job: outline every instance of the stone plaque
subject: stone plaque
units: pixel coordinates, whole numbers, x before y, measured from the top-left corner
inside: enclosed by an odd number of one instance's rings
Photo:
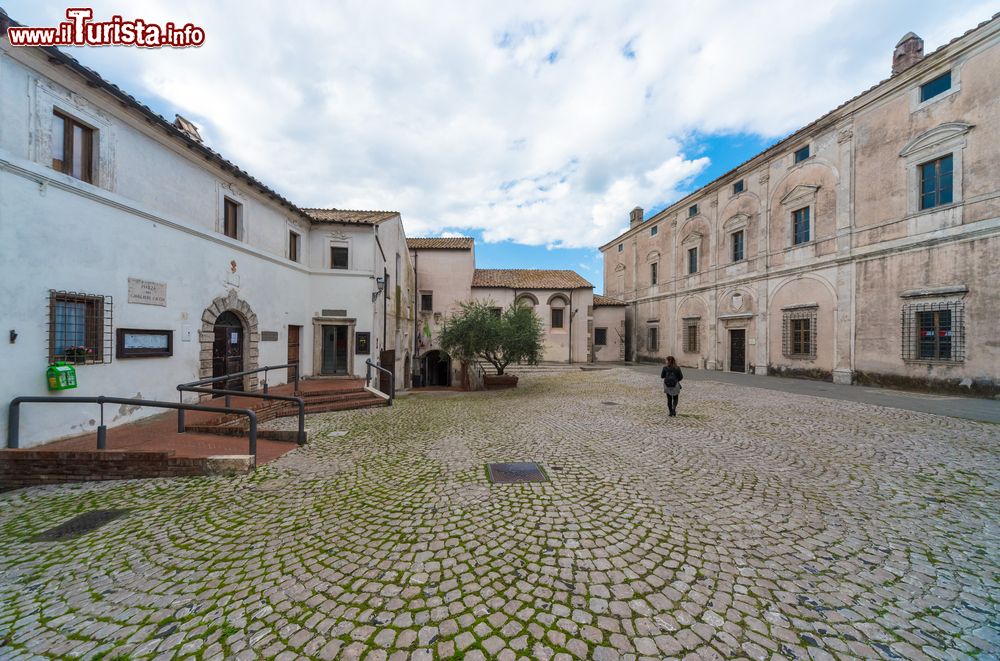
[[[260,341],[277,341],[279,338],[279,333],[276,331],[261,331],[260,336]]]
[[[321,312],[322,316],[327,317],[346,317],[347,313],[346,309],[322,309]]]
[[[166,283],[161,283],[134,278],[128,278],[128,303],[162,306],[166,307],[166,291],[167,287]]]

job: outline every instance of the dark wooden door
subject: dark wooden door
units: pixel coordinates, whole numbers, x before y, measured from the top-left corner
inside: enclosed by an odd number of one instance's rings
[[[730,371],[735,372],[746,372],[746,354],[745,329],[730,329]]]
[[[301,326],[289,325],[288,328],[287,364],[294,364],[299,366],[299,370],[288,368],[287,380],[290,384],[297,376],[301,376],[300,371],[300,352],[299,354]]]
[[[395,357],[395,350],[389,350],[380,352],[379,365],[393,373],[391,377],[379,371],[380,379],[380,383],[379,390],[386,394],[390,393],[391,384],[394,379]]]
[[[213,358],[213,377],[218,377],[243,372],[244,330],[242,324],[237,316],[230,312],[224,312],[217,320],[214,327]],[[236,377],[231,379],[214,382],[215,389],[238,390],[243,391],[243,377]]]

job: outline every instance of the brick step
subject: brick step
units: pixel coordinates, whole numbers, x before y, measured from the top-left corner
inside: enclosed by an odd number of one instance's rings
[[[222,425],[188,425],[184,427],[188,433],[210,434],[218,436],[227,436],[246,437],[248,426],[244,420],[243,425],[234,425],[230,424]],[[297,431],[281,430],[258,430],[258,439],[264,439],[281,442],[298,443]]]
[[[335,402],[329,402],[307,405],[306,410],[306,414],[311,414],[365,408],[384,406],[388,405],[388,401],[379,397],[372,396],[371,398],[363,400],[359,400]]]
[[[370,391],[363,390],[344,392],[318,393],[310,394],[304,397],[305,403],[308,407],[310,404],[344,401],[351,401],[367,399],[374,396]]]

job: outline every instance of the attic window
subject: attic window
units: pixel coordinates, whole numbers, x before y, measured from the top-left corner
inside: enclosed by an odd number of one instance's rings
[[[945,92],[951,88],[952,84],[951,75],[951,70],[920,86],[920,101],[924,102]]]

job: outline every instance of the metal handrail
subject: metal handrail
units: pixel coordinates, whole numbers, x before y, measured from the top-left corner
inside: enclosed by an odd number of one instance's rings
[[[189,410],[209,412],[219,412],[231,414],[246,415],[249,420],[249,453],[253,458],[253,469],[257,467],[257,422],[256,413],[251,409],[220,407],[212,407],[199,405],[132,398],[123,398],[102,396],[90,397],[72,396],[68,397],[58,396],[24,396],[15,398],[9,403],[8,420],[8,432],[7,447],[16,450],[19,446],[19,429],[20,407],[21,403],[92,403],[100,405],[100,424],[97,430],[97,449],[102,450],[106,449],[107,428],[104,423],[104,403],[134,406],[173,409],[181,411]],[[179,428],[178,433],[184,433],[183,428]]]
[[[269,400],[290,401],[297,403],[298,413],[298,422],[297,441],[299,445],[303,445],[307,442],[305,428],[305,401],[303,397],[251,392],[224,390],[220,390],[204,387],[189,387],[182,384],[177,386],[177,390],[181,393],[183,399],[183,392],[191,392],[218,395],[224,395],[226,408],[231,407],[231,396],[237,396]],[[178,432],[182,434],[185,421],[184,409],[179,409],[178,414]]]
[[[267,377],[268,370],[287,369],[294,369],[293,392],[297,394],[299,391],[299,365],[290,363],[288,364],[266,366],[225,375],[217,377],[212,377],[181,384],[177,387],[195,387],[207,385],[215,382],[229,380],[238,377],[264,372],[263,392],[266,394],[268,390]]]
[[[388,405],[391,407],[395,396],[395,380],[394,375],[391,371],[372,362],[370,358],[366,360],[367,369],[366,374],[366,387],[370,387],[371,381],[371,371],[373,368],[379,372],[383,372],[389,375],[390,389],[390,393],[383,393],[388,395]]]

